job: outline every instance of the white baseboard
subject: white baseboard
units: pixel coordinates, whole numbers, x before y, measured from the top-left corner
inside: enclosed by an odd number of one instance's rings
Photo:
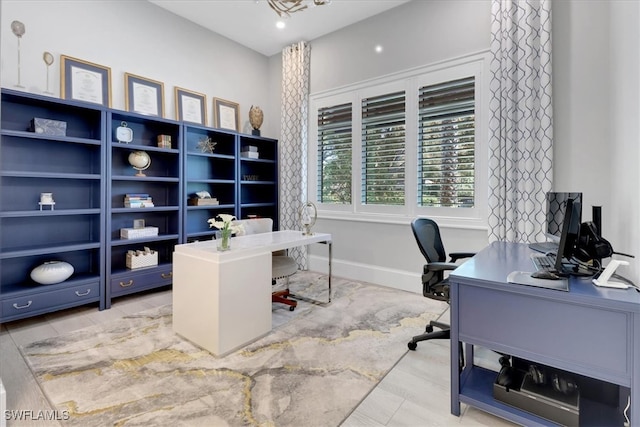
[[[332,275],[352,280],[367,282],[396,289],[422,294],[421,273],[416,273],[370,265],[334,259],[332,261]],[[328,272],[328,258],[324,257],[311,255],[309,258],[309,271]]]

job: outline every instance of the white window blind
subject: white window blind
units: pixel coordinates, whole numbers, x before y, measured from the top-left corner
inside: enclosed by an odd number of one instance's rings
[[[405,197],[405,127],[406,123],[405,104],[406,95],[403,91],[362,99],[362,169],[361,173],[362,187],[361,200],[362,204],[393,205],[404,205]]]
[[[322,108],[318,110],[317,135],[318,139],[317,150],[318,157],[317,168],[317,177],[318,181],[317,190],[317,200],[322,203],[345,204],[351,204],[352,160],[352,103],[344,104]]]
[[[418,205],[434,207],[474,207],[475,145],[475,79],[471,77],[419,88],[418,190]]]

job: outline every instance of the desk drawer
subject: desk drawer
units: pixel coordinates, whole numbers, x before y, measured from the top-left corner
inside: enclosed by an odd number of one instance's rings
[[[172,265],[165,265],[160,267],[153,267],[137,270],[133,270],[129,272],[112,276],[110,283],[111,296],[113,297],[141,291],[171,284],[173,279],[172,276]]]
[[[594,371],[608,373],[609,377],[603,379],[630,384],[631,368],[629,342],[632,329],[631,320],[625,313],[558,300],[470,286],[459,285],[459,326],[460,340],[472,343],[479,343],[506,351],[511,347],[523,357],[563,368],[588,375]]]

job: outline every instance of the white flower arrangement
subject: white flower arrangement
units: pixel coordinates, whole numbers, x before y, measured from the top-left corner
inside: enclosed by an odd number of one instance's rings
[[[222,242],[221,243],[221,250],[225,250],[229,249],[229,239],[232,234],[241,234],[244,230],[243,224],[232,225],[232,222],[237,219],[235,216],[228,214],[220,214],[214,218],[207,219],[211,229],[212,228],[216,228],[220,230]]]
[[[231,234],[237,234],[244,230],[241,224],[236,225],[232,225],[232,222],[237,219],[235,216],[228,214],[220,214],[214,218],[207,219],[211,229],[214,227],[222,231],[231,231]]]

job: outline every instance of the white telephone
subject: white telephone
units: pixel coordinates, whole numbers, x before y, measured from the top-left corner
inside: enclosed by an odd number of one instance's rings
[[[630,285],[619,282],[610,282],[609,280],[619,265],[629,265],[629,262],[620,260],[611,260],[605,269],[600,275],[597,279],[593,279],[592,282],[596,285],[602,287],[626,289],[632,286]]]

